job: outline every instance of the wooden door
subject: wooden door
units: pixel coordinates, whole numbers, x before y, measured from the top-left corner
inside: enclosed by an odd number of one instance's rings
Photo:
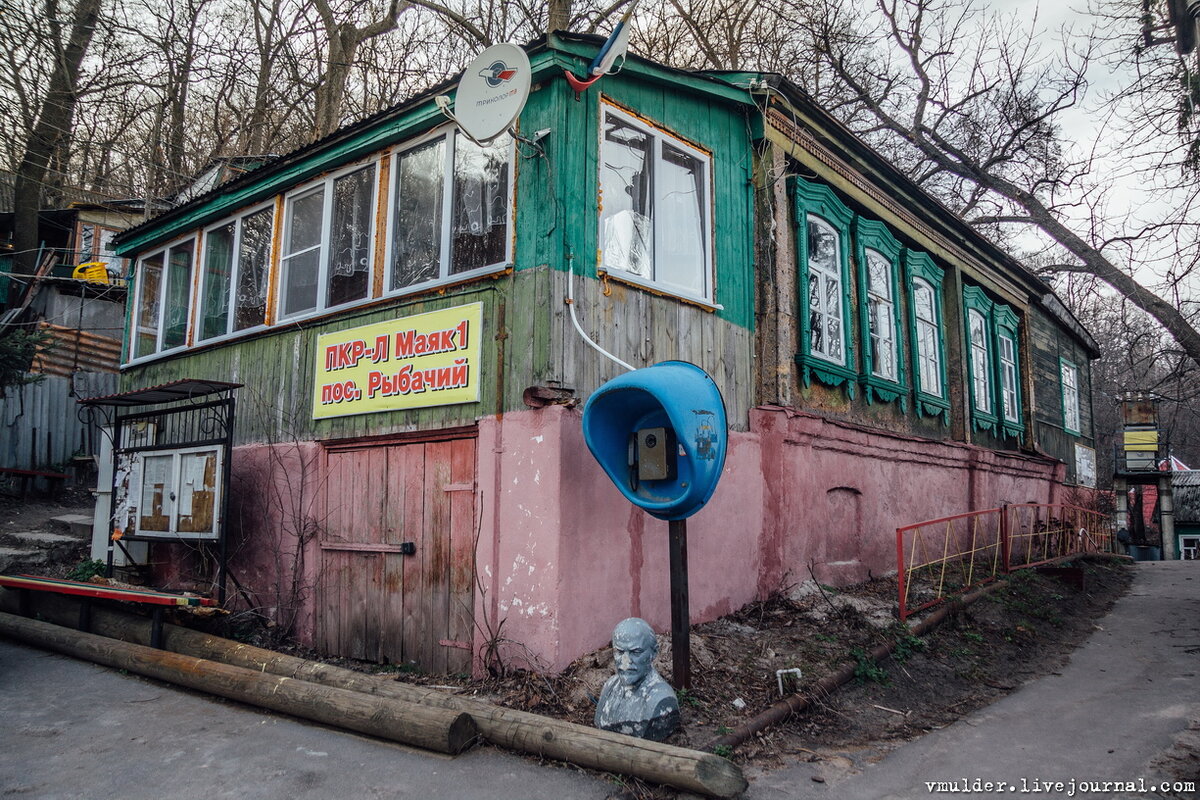
[[[320,538],[322,565],[316,604],[318,646],[329,654],[380,662],[412,664],[427,672],[469,671],[473,630],[475,523],[475,438],[461,437],[430,441],[402,442],[367,446],[333,445],[326,452],[325,517]],[[404,554],[409,542],[413,554]]]

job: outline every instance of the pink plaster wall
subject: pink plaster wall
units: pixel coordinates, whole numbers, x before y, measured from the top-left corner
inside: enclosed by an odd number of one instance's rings
[[[810,579],[810,568],[820,581],[844,584],[895,571],[895,529],[900,526],[947,515],[999,506],[1006,502],[1054,502],[1065,469],[1060,462],[953,442],[941,442],[870,430],[787,409],[767,407],[753,410],[750,425],[763,443],[764,480],[771,488],[765,522],[762,561],[771,565],[761,586],[764,592],[780,584]]]
[[[315,442],[302,442],[270,445],[248,445],[234,448],[231,466],[231,487],[228,528],[231,571],[248,590],[249,598],[240,596],[231,580],[228,591],[234,608],[245,608],[252,604],[275,623],[293,627],[293,634],[308,646],[314,642],[314,601],[319,593],[318,580],[319,553],[316,534],[324,515],[322,448]]]
[[[670,626],[667,524],[628,504],[595,462],[583,441],[580,412],[557,406],[481,421],[479,487],[490,537],[482,537],[477,559],[485,588],[476,601],[477,618],[504,619],[504,636],[521,644],[509,654],[520,659],[527,650],[540,658],[539,668],[560,670],[581,654],[606,642],[616,621],[631,615],[643,616],[660,630]],[[745,513],[762,505],[757,447],[751,434],[738,434],[727,459],[726,474],[709,505],[689,521],[690,607],[694,620],[713,619],[751,601],[757,595],[759,516]]]
[[[1058,502],[1064,465],[1047,459],[871,430],[784,408],[764,407],[751,411],[749,432],[731,432],[725,471],[711,502],[688,521],[691,621],[706,622],[813,574],[824,583],[848,583],[895,571],[894,531],[898,526],[1008,502]],[[616,622],[630,614],[646,618],[658,631],[670,628],[667,524],[628,504],[595,462],[583,441],[580,410],[554,406],[479,420],[476,509],[481,523],[475,564],[480,580],[475,600],[477,653],[489,638],[500,637],[508,665],[555,671],[607,641]],[[241,446],[234,451],[229,530],[233,571],[269,615],[295,623],[295,632],[306,644],[314,641],[318,554],[315,541],[306,537],[322,519],[322,450],[318,443]]]
[[[782,408],[759,408],[752,413],[749,433],[732,432],[724,475],[711,502],[688,521],[690,612],[693,623],[711,620],[782,587],[816,575],[820,581],[844,584],[895,571],[895,529],[900,525],[1009,502],[1053,502],[1064,467],[1046,459],[869,430]],[[579,410],[552,407],[481,422],[480,491],[492,527],[486,550],[481,543],[479,564],[486,574],[486,602],[477,600],[477,612],[504,618],[504,635],[522,645],[513,653],[536,653],[539,667],[556,671],[607,640],[616,621],[628,615],[644,616],[657,630],[669,629],[667,525],[628,504],[585,449]]]

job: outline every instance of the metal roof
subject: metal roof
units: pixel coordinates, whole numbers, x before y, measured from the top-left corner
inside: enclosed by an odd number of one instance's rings
[[[78,402],[85,406],[119,406],[124,407],[156,404],[194,399],[239,388],[244,384],[210,380],[182,379],[173,382],[111,395],[83,399]]]
[[[1171,475],[1172,487],[1200,487],[1200,470],[1188,470],[1186,471],[1174,471]]]

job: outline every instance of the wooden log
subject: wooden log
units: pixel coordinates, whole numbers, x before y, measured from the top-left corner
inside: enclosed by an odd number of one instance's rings
[[[716,755],[635,738],[522,711],[500,707],[476,698],[465,697],[282,654],[169,624],[164,626],[164,647],[174,651],[265,672],[339,688],[469,713],[475,719],[481,735],[491,743],[508,749],[577,764],[581,766],[630,776],[708,796],[733,797],[745,791],[748,785],[738,765]],[[149,642],[149,621],[97,606],[92,615],[93,630],[106,636],[141,643]],[[78,617],[77,605],[65,598],[38,595],[32,611],[62,625],[73,625]],[[0,592],[0,607],[16,608],[16,599]]]
[[[390,698],[377,697],[270,674],[82,632],[0,612],[0,634],[37,646],[152,678],[310,720],[448,754],[460,753],[478,739],[478,728],[469,714]]]

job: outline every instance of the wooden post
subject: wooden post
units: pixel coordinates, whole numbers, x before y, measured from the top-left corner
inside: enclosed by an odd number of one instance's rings
[[[478,740],[478,728],[472,717],[466,713],[389,698],[377,697],[192,657],[64,628],[48,623],[0,613],[0,633],[24,642],[119,669],[310,720],[448,754],[457,754]]]
[[[687,529],[685,520],[669,520],[670,558],[670,595],[671,599],[673,683],[676,689],[691,689],[690,662],[690,640],[689,636],[690,620],[688,590],[687,547]]]

